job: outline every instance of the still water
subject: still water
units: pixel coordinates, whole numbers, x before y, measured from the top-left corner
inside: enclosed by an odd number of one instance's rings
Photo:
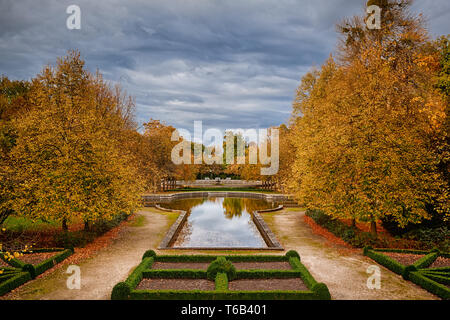
[[[205,198],[201,199],[189,199],[177,200],[163,206],[167,208],[183,210],[187,211],[189,215],[182,229],[172,247],[200,247],[211,248],[226,247],[243,248],[247,247],[256,248],[265,248],[267,245],[253,222],[251,213],[256,210],[272,208],[274,204],[261,200],[237,198]]]

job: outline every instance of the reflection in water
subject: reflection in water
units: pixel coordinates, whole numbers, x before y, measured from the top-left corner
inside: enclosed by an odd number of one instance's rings
[[[235,198],[210,198],[206,199],[186,199],[174,201],[169,204],[164,204],[165,207],[175,209],[188,211],[189,216],[173,246],[178,247],[256,247],[262,248],[267,246],[261,235],[254,224],[251,215],[252,211],[271,208],[272,204],[262,200]]]

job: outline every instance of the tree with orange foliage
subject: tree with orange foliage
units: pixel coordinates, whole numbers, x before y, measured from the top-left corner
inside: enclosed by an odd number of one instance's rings
[[[438,156],[430,145],[431,136],[442,135],[445,116],[445,104],[434,87],[436,73],[439,59],[429,40],[420,18],[412,16],[408,11],[410,1],[381,0],[369,2],[383,7],[382,26],[380,30],[369,30],[365,27],[364,18],[356,17],[341,24],[339,28],[343,36],[337,55],[337,61],[331,57],[321,68],[306,75],[299,88],[293,114],[294,130],[293,139],[296,151],[292,177],[287,184],[299,200],[310,208],[320,209],[335,217],[371,222],[372,232],[376,234],[376,223],[388,215],[401,226],[431,218],[425,207],[430,201],[438,204],[440,214],[448,217],[448,190],[442,176],[437,169]]]
[[[105,83],[99,74],[93,75],[84,69],[84,62],[77,51],[72,51],[65,57],[58,60],[56,67],[47,66],[32,82],[29,95],[29,110],[16,116],[12,122],[17,134],[16,144],[11,152],[17,183],[14,188],[15,199],[12,205],[17,215],[25,215],[32,219],[52,219],[62,222],[63,229],[67,230],[67,224],[76,217],[88,223],[103,219],[108,220],[120,213],[131,213],[140,203],[141,183],[137,177],[132,154],[122,147],[121,140],[122,134],[133,127],[131,119],[132,100],[125,97],[118,88],[112,89]]]

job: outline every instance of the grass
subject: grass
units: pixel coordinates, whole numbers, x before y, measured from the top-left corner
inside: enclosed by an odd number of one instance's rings
[[[3,228],[5,228],[9,231],[16,232],[22,232],[26,231],[35,232],[41,232],[60,227],[61,226],[60,222],[52,221],[48,221],[38,220],[34,221],[28,218],[24,217],[13,216],[9,216],[2,225]]]
[[[84,230],[84,225],[82,219],[73,219],[69,224],[69,231],[66,232],[62,230],[61,222],[53,220],[44,221],[40,219],[34,220],[26,217],[14,216],[9,216],[0,227],[6,229],[6,232],[0,232],[0,241],[5,247],[18,248],[22,248],[26,245],[33,245],[33,247],[83,247],[99,236],[105,233],[118,225],[128,217],[123,214],[120,214],[111,220],[107,221],[97,221],[92,225],[90,230]],[[146,221],[138,220],[137,224],[142,224]]]
[[[141,227],[145,225],[146,220],[144,216],[139,216],[135,218],[130,224],[130,226],[135,227]]]
[[[170,226],[175,222],[179,215],[179,213],[178,212],[174,212],[166,211],[159,210],[153,207],[145,207],[141,208],[142,211],[146,211],[154,213],[159,213],[157,214],[165,215],[168,219],[169,226]]]
[[[300,212],[308,210],[306,209],[308,208],[296,207],[287,207],[289,208],[284,208],[285,211],[290,212]]]

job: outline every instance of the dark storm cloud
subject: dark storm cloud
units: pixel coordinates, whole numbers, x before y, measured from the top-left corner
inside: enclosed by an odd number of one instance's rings
[[[90,70],[99,69],[109,81],[120,83],[137,101],[137,120],[141,123],[151,118],[160,119],[174,126],[192,129],[193,121],[201,119],[206,127],[231,128],[254,128],[278,125],[288,119],[296,89],[302,76],[312,65],[321,65],[333,50],[336,43],[335,23],[342,19],[362,12],[364,1],[358,0],[313,1],[275,0],[220,1],[216,0],[151,0],[121,1],[117,0],[77,1],[34,0],[24,1],[3,0],[0,4],[0,73],[15,79],[34,77],[47,63],[55,64],[56,57],[64,55],[68,49],[76,48],[80,50]],[[415,2],[413,12],[423,12],[433,35],[445,34],[449,31],[450,5],[447,0],[424,0]],[[67,30],[66,25],[66,7],[71,4],[80,5],[82,17],[81,30]]]

